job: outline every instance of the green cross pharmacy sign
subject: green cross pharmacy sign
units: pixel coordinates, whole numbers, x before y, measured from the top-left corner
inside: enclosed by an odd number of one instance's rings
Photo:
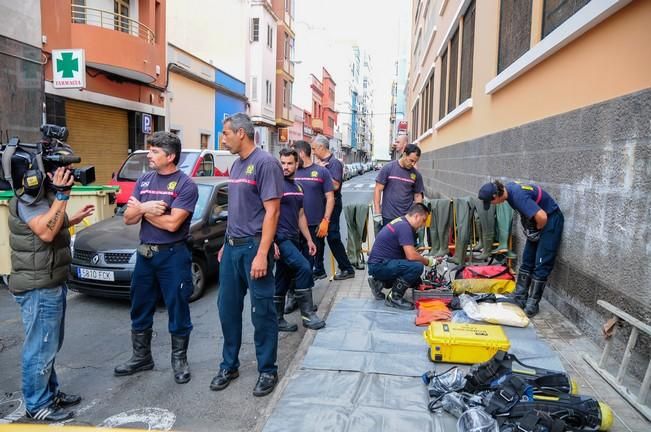
[[[53,84],[54,88],[85,88],[86,83],[85,76],[85,54],[83,49],[62,49],[62,50],[52,50]]]

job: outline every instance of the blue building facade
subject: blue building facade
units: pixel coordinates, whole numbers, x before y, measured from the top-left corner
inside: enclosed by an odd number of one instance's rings
[[[215,74],[215,81],[217,88],[215,98],[215,148],[219,150],[221,133],[223,128],[222,121],[228,116],[240,112],[246,112],[246,102],[245,83],[230,75],[218,69]]]

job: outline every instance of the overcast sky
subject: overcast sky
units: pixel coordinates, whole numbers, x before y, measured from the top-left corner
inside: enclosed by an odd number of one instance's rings
[[[338,84],[336,101],[340,102],[342,97],[347,97],[343,84],[345,71],[352,57],[352,45],[358,45],[370,54],[372,67],[372,80],[374,84],[374,113],[375,157],[388,158],[389,119],[391,88],[396,60],[399,54],[399,44],[408,47],[409,31],[408,24],[411,4],[411,0],[296,0],[295,27],[296,36],[295,59],[301,63],[295,65],[294,104],[311,111],[311,92],[309,88],[309,75],[313,74],[321,79],[321,68],[325,67],[333,76],[334,81]]]

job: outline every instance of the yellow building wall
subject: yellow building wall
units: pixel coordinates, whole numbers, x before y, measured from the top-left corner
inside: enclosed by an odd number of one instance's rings
[[[496,76],[499,32],[499,1],[480,1],[476,2],[476,17],[472,96],[473,108],[436,131],[429,137],[420,142],[420,146],[427,151],[472,139],[651,87],[651,0],[636,0],[590,30],[525,73],[491,95],[485,93],[485,85]],[[438,34],[429,55],[434,57],[460,2],[450,2],[438,26]],[[438,107],[440,82],[440,59],[436,59],[435,106]],[[412,94],[408,105],[411,110],[418,94]],[[426,70],[432,64],[429,60],[425,65]]]
[[[168,121],[171,129],[181,129],[182,148],[200,148],[200,138],[202,133],[211,135],[208,148],[214,148],[215,139],[214,135],[215,99],[215,90],[173,72],[170,75],[170,84],[168,88],[172,94],[169,103],[169,116]]]

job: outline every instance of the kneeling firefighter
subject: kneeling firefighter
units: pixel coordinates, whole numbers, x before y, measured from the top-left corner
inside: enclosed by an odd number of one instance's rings
[[[550,273],[551,273],[560,243],[563,229],[564,217],[558,205],[549,194],[538,185],[529,183],[511,182],[504,184],[496,180],[482,185],[477,197],[484,202],[484,208],[488,209],[491,204],[499,204],[507,201],[509,205],[520,213],[523,230],[527,238],[517,279],[516,290],[512,298],[515,303],[522,307],[530,318],[539,312],[539,304]]]
[[[384,299],[385,297],[382,291],[386,284],[392,288],[386,297],[385,305],[409,311],[415,306],[403,297],[408,288],[417,286],[421,281],[421,277],[427,270],[433,266],[435,261],[433,257],[425,257],[419,254],[415,248],[417,231],[425,226],[429,211],[427,207],[421,203],[414,203],[409,209],[406,215],[395,219],[383,227],[377,236],[368,260],[369,284],[376,299]]]

